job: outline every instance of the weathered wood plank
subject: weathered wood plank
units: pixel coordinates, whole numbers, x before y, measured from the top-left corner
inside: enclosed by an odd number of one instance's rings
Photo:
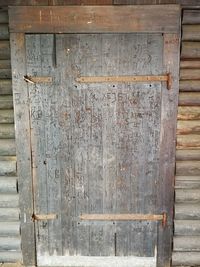
[[[200,176],[176,176],[176,180],[175,187],[177,189],[200,189]]]
[[[200,120],[189,120],[187,121],[179,120],[177,124],[177,135],[192,134],[200,134]],[[200,111],[200,108],[199,109]]]
[[[9,18],[10,32],[26,32],[31,33],[35,32],[40,33],[69,33],[114,32],[170,32],[175,33],[179,32],[180,26],[180,7],[177,5],[168,5],[164,7],[162,6],[121,6],[120,8],[115,6],[105,6],[100,7],[96,6],[87,6],[43,7],[10,7],[9,12]],[[141,21],[141,15],[143,19]]]
[[[8,237],[12,236],[10,237],[20,236],[20,223],[18,222],[0,222],[0,235],[1,237],[6,236]]]
[[[0,96],[3,95],[11,95],[12,93],[12,81],[9,79],[0,79]]]
[[[13,97],[9,95],[3,95],[1,96],[0,97],[0,109],[12,109],[13,107]]]
[[[198,220],[175,220],[174,223],[174,232],[176,236],[187,236],[185,235],[192,236],[200,236],[200,221]],[[182,245],[181,246],[182,248]]]
[[[175,199],[176,203],[199,203],[200,201],[200,190],[198,189],[176,189],[175,195]]]
[[[4,252],[0,252],[0,262],[8,263],[12,263],[12,262],[14,263],[23,261],[22,260],[22,256],[21,252],[11,251],[8,251]]]
[[[187,68],[190,69],[194,69],[198,68],[196,69],[200,68],[200,60],[181,60],[180,63],[180,68],[183,69]]]
[[[0,60],[0,69],[11,69],[11,64],[10,60],[7,60],[3,59],[5,60]]]
[[[10,46],[9,41],[1,40],[0,43],[0,59],[10,59]]]
[[[192,160],[200,160],[200,150],[190,150],[186,149],[188,150],[176,150],[176,159],[177,161]]]
[[[0,138],[3,139],[14,139],[15,137],[15,129],[13,124],[1,124],[0,129]]]
[[[189,175],[194,176],[192,175],[196,176],[200,175],[200,161],[177,161],[176,164],[176,173],[177,177],[179,175],[185,175],[185,176]]]
[[[200,249],[200,237],[198,236],[181,236],[177,237],[175,236],[173,240],[173,250],[176,251],[198,251],[199,253]]]
[[[8,24],[8,11],[6,10],[1,9],[0,12],[0,23],[3,24]]]
[[[179,86],[179,88],[181,92],[188,91],[190,92],[195,91],[193,92],[197,91],[196,92],[200,91],[200,81],[198,80],[182,80],[184,81],[180,81]]]
[[[189,107],[185,106],[179,106],[178,109],[178,120],[188,121],[193,120],[200,120],[200,107],[190,106]],[[198,125],[198,122],[197,123]]]
[[[7,124],[11,123],[14,123],[14,111],[12,110],[0,110],[0,123],[6,124],[9,123]]]
[[[198,10],[184,10],[183,13],[183,18],[182,23],[185,24],[200,24],[200,10],[196,9]]]
[[[187,58],[191,59],[195,59],[200,58],[200,42],[193,42],[183,41],[182,43],[181,58],[183,59]]]
[[[183,80],[199,80],[200,78],[200,69],[181,69],[180,72],[180,79]]]
[[[200,41],[200,25],[183,25],[182,28],[182,40],[185,41]]]
[[[199,266],[200,258],[200,253],[198,252],[174,252],[172,258],[172,265],[175,266]]]
[[[0,161],[0,175],[7,175],[7,176],[11,175],[15,175],[16,173],[16,162],[14,161]]]
[[[8,40],[9,39],[8,24],[0,24],[0,40]],[[0,15],[1,17],[1,13]]]
[[[20,251],[20,246],[21,242],[20,237],[0,237],[0,251],[10,251],[8,250]]]
[[[0,179],[0,193],[17,193],[17,178],[15,177],[9,177],[1,176]],[[0,228],[1,230],[1,226]]]
[[[200,93],[194,92],[181,92],[179,95],[179,105],[182,106],[199,106],[200,104]]]
[[[3,222],[11,221],[13,222],[17,221],[18,223],[19,219],[19,209],[17,208],[0,208],[0,221]]]
[[[10,79],[11,77],[11,69],[0,69],[0,79]]]
[[[16,155],[16,151],[15,140],[13,139],[4,139],[0,140],[0,156],[14,156]]]
[[[19,198],[18,194],[1,194],[0,197],[0,208],[15,208],[19,206]]]
[[[175,207],[175,219],[180,220],[190,220],[188,219],[195,220],[199,220],[200,218],[200,205],[198,204],[176,204]]]
[[[200,149],[200,135],[178,135],[177,138],[177,143],[176,148],[179,149]]]
[[[27,86],[25,85],[25,81],[20,78],[26,75],[25,60],[25,42],[23,34],[11,34],[11,54],[12,62],[13,78],[13,85],[15,108],[15,121],[16,131],[15,129],[16,139],[17,153],[18,165],[19,185],[19,189],[21,193],[19,196],[19,204],[21,211],[21,233],[22,243],[23,261],[24,265],[35,265],[35,255],[34,224],[31,218],[33,213],[32,178],[31,158],[30,143],[29,107],[28,102],[28,97]]]

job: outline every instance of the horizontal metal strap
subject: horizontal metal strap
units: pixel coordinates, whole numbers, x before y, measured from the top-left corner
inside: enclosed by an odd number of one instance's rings
[[[128,76],[83,76],[76,78],[76,81],[80,83],[107,83],[120,82],[118,83],[127,82],[165,82],[163,81],[167,82],[167,88],[170,89],[171,85],[171,78],[170,74],[165,74],[167,75],[146,75]]]
[[[29,83],[33,84],[38,83],[52,83],[52,77],[46,76],[38,77],[40,76],[35,77],[37,76],[26,76],[28,75],[24,76],[24,80]]]
[[[58,215],[56,214],[33,214],[32,217],[33,220],[36,221],[49,220],[53,220],[58,218]]]
[[[166,222],[166,213],[164,213],[162,214],[157,215],[153,214],[82,214],[80,217],[81,220],[85,220],[100,221],[137,221],[135,220],[143,221],[141,220],[150,221],[161,221],[165,220]]]

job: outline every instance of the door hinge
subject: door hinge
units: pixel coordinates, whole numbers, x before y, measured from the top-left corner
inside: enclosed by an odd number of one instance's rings
[[[58,218],[58,215],[56,214],[33,214],[32,216],[32,220],[35,221],[40,221],[49,220],[53,220]]]

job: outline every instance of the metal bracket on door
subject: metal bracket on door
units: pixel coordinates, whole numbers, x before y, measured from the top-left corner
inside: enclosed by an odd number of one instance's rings
[[[162,213],[164,214],[158,214],[160,215],[154,214],[82,214],[80,217],[81,220],[98,221],[160,221],[162,222],[162,226],[165,227],[167,223],[167,213],[165,212]]]
[[[58,218],[58,215],[56,214],[33,214],[32,216],[32,220],[35,221],[40,221],[49,220],[53,220]]]
[[[52,83],[52,77],[45,76],[41,77],[29,76],[26,75],[23,77],[25,81],[32,84],[41,83]]]
[[[170,90],[171,88],[172,80],[170,72],[165,75],[147,75],[129,76],[83,76],[76,78],[76,82],[83,83],[112,83],[116,82],[120,83],[125,82],[149,82],[166,82],[167,84],[167,89]]]

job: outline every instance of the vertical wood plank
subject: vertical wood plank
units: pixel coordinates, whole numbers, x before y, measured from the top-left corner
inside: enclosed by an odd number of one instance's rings
[[[176,132],[176,124],[178,101],[179,70],[179,54],[180,40],[179,35],[175,34],[164,34],[163,59],[163,70],[172,74],[172,86],[171,90],[166,90],[166,84],[163,84],[162,93],[162,100],[161,123],[160,146],[160,175],[159,180],[157,184],[157,212],[159,213],[164,211],[167,212],[168,220],[167,225],[164,229],[160,224],[158,235],[158,266],[161,267],[166,266],[166,267],[170,266],[171,253],[172,249],[172,233],[173,215],[174,193],[174,184],[175,162],[175,154]]]
[[[15,133],[16,139],[16,150],[18,162],[17,164],[17,168],[19,180],[19,198],[21,218],[21,238],[22,242],[23,264],[26,265],[36,265],[35,244],[35,239],[34,224],[32,220],[33,208],[32,180],[31,159],[30,134],[29,113],[29,102],[27,86],[22,76],[26,75],[25,43],[25,39],[24,34],[17,34],[13,33],[10,37],[11,47],[12,70],[13,88],[14,107],[15,117],[15,125],[16,129]]]

